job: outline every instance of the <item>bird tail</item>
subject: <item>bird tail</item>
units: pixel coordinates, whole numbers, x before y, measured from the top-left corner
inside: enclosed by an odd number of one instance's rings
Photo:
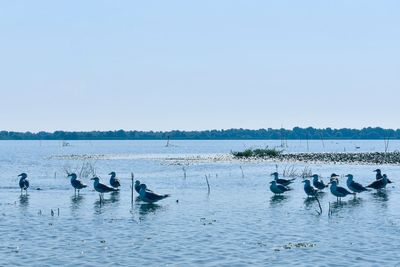
[[[166,197],[164,198],[172,196],[170,194],[166,194],[162,196]]]

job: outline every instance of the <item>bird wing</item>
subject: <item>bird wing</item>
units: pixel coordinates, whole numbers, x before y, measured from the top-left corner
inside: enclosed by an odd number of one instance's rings
[[[113,188],[101,183],[100,182],[97,186],[98,189],[105,191],[115,191],[117,190]]]
[[[352,182],[351,185],[353,188],[359,191],[363,191],[367,190],[366,188],[359,183],[355,182]]]
[[[337,191],[341,194],[345,195],[349,194],[353,194],[350,192],[346,189],[342,187],[337,187]]]
[[[150,192],[146,190],[146,198],[150,199],[148,200],[156,201],[170,196],[169,194],[161,195],[151,192]]]
[[[24,180],[20,182],[20,187],[25,189],[29,188],[29,181],[26,179],[24,179]]]
[[[287,191],[290,190],[286,187],[280,184],[277,184],[277,188],[282,191]]]
[[[326,185],[322,182],[324,181],[316,181],[314,184],[314,186],[318,188],[318,189],[322,189],[326,187]]]
[[[380,187],[383,181],[382,179],[378,180],[377,180],[373,182],[369,185],[366,187],[372,188],[376,188]]]

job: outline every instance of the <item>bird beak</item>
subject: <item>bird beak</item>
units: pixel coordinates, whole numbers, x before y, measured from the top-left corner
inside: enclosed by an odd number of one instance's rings
[[[112,175],[112,173],[107,174],[110,175]]]
[[[272,181],[269,183],[272,184],[274,182]]]
[[[93,178],[89,179],[91,180],[95,180],[94,176]]]

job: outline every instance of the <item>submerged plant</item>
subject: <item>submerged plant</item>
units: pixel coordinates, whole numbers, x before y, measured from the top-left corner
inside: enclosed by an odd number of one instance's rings
[[[231,153],[234,157],[239,158],[253,158],[251,157],[258,158],[271,158],[280,156],[283,152],[283,150],[279,150],[275,148],[269,148],[267,147],[263,149],[257,148],[259,149],[247,149],[243,151],[232,151]]]

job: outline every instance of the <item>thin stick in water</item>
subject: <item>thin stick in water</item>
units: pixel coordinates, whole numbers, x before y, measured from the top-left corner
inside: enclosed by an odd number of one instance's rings
[[[133,198],[134,183],[134,175],[132,171],[131,173],[131,202],[133,205],[134,196]]]
[[[244,174],[242,166],[239,166],[241,170],[242,176],[242,178],[244,178]]]
[[[210,187],[208,177],[206,174],[205,176],[208,189],[208,194],[210,194]]]

